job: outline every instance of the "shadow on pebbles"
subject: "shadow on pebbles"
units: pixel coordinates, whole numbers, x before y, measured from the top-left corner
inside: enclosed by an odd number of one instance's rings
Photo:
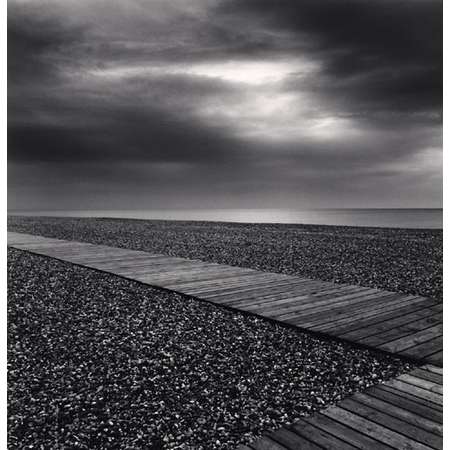
[[[15,250],[8,250],[8,392],[9,448],[27,448],[212,449],[230,449],[241,443],[248,443],[262,433],[326,406],[353,392],[394,376],[411,367],[397,359],[324,340],[253,317],[247,316],[176,294],[164,292],[113,276]]]

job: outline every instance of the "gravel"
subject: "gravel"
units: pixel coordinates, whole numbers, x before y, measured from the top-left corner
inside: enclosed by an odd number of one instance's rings
[[[107,274],[15,250],[8,250],[8,428],[9,448],[138,449],[232,449],[239,443],[248,443],[260,434],[331,404],[352,393],[411,369],[410,365],[395,358],[343,344],[324,340],[254,317],[250,317],[179,295],[158,290]],[[120,228],[111,228],[116,234]]]
[[[282,273],[293,274],[340,283],[347,283],[442,299],[442,230],[423,230],[307,225],[238,224],[226,223],[159,221],[85,218],[81,219],[38,217],[10,217],[8,221],[10,230],[39,234],[44,236],[83,241],[197,259]]]

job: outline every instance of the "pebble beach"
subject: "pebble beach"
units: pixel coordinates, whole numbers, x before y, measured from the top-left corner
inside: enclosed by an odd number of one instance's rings
[[[346,283],[442,299],[442,258],[443,252],[442,229],[410,229],[307,225],[269,224],[247,224],[211,222],[155,221],[147,220],[38,217],[26,217],[15,216],[7,218],[9,230],[63,239],[74,240],[215,262],[267,271],[290,274],[339,283]]]
[[[397,358],[326,339],[170,292],[155,289],[130,280],[12,249],[8,253],[8,358],[9,440],[11,448],[232,449],[241,443],[249,443],[262,434],[326,407],[353,393],[412,369],[411,365]],[[9,217],[9,230],[45,236],[148,251],[345,283],[357,284],[441,298],[442,294],[442,232],[438,230],[410,230],[302,225],[271,225],[100,219]]]
[[[233,449],[240,443],[249,443],[263,432],[275,429],[338,401],[352,393],[411,369],[411,365],[393,357],[322,339],[257,318],[247,316],[176,294],[165,292],[114,276],[15,250],[8,250],[8,374],[9,448],[34,448],[203,449]]]

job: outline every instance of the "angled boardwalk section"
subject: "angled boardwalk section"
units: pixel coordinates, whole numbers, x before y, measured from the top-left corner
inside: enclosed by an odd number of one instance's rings
[[[174,291],[214,303],[266,317],[274,320],[417,360],[426,363],[442,366],[442,304],[432,299],[416,296],[351,285],[342,285],[283,274],[262,272],[256,270],[119,248],[48,238],[20,233],[8,232],[8,246],[114,274],[154,286]]]
[[[312,416],[298,420],[292,425],[283,427],[276,431],[266,435],[247,446],[241,445],[237,450],[304,450],[333,449],[345,450],[364,449],[389,450],[393,449],[442,450],[443,419],[442,369],[435,366],[427,365],[382,384],[370,388],[362,393],[358,393]]]

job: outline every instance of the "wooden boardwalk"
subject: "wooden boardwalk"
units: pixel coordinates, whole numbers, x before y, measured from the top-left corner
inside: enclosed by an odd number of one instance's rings
[[[324,449],[337,450],[374,449],[379,450],[408,449],[417,450],[442,449],[443,421],[442,370],[435,366],[427,365],[390,381],[370,388],[362,393],[358,393],[342,401],[338,405],[329,407],[312,416],[303,418],[291,425],[283,427],[266,435],[247,446],[241,445],[237,450],[315,450]]]
[[[442,325],[442,303],[427,298],[349,285],[341,285],[298,277],[162,255],[92,244],[54,239],[18,233],[8,232],[8,246],[114,274],[154,286],[160,287],[306,329],[421,361],[425,366],[352,396],[310,417],[301,418],[293,424],[266,435],[247,446],[240,446],[239,450],[252,450],[385,449],[442,450],[442,367]]]
[[[351,285],[343,285],[282,274],[263,272],[250,269],[113,247],[61,240],[8,231],[8,246],[114,274],[154,286],[174,291],[228,307],[262,316],[298,327],[413,359],[421,362],[442,366],[442,303],[428,298]]]

